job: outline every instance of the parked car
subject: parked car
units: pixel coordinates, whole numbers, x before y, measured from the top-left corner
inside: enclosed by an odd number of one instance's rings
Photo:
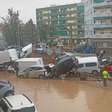
[[[16,63],[17,66],[16,66],[18,69],[18,76],[22,74],[20,73],[22,73],[27,69],[32,66],[34,65],[38,66],[37,65],[40,67],[44,67],[43,58],[41,57],[37,58],[22,58],[17,60]]]
[[[28,78],[38,78],[46,75],[47,73],[46,69],[43,67],[36,65],[34,65],[26,69],[18,75],[20,76],[18,77],[22,77],[23,79],[23,77]]]
[[[36,48],[36,51],[39,53],[44,53],[44,48],[42,47],[38,47],[40,48]]]
[[[33,103],[27,96],[23,95],[20,94],[20,95],[7,96],[7,97],[1,99],[0,104],[0,112],[37,112],[37,108],[36,107]]]
[[[78,60],[78,62],[79,66],[78,71],[84,73],[88,73],[96,75],[100,72],[99,64],[98,60],[96,56],[93,56],[89,57],[81,57],[77,58]]]
[[[14,93],[14,87],[9,81],[5,80],[1,80],[0,83],[0,99],[9,95],[13,95]]]
[[[43,54],[41,53],[46,53],[47,48],[46,50],[47,46],[46,43],[38,43],[38,45],[36,47],[35,51],[38,53]]]
[[[5,70],[5,68],[4,64],[0,64],[0,70]]]

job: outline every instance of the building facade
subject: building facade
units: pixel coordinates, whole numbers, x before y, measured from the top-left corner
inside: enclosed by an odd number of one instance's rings
[[[90,38],[91,38],[91,40],[95,45],[97,49],[97,51],[103,50],[102,49],[106,51],[106,55],[111,55],[112,57],[112,0],[83,0],[83,1],[85,8],[85,15],[84,13],[85,17],[85,37]]]
[[[84,4],[85,2],[85,36],[88,37],[104,37],[108,38],[112,37],[112,0],[85,0]]]
[[[94,32],[95,36],[100,36],[103,37],[101,36],[106,37],[104,36],[108,37],[112,37],[112,0],[94,0],[94,5],[93,3],[94,11]]]
[[[41,39],[41,37],[45,35],[51,37],[55,36],[60,37],[70,37],[75,38],[80,37],[84,37],[84,5],[82,4],[71,4],[67,5],[53,6],[49,7],[36,9],[36,15],[37,25],[38,33],[40,37]],[[43,34],[44,31],[44,35]]]

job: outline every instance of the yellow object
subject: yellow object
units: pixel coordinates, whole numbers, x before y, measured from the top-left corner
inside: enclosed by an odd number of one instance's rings
[[[102,74],[103,78],[105,79],[109,78],[109,74],[108,71],[103,71]]]

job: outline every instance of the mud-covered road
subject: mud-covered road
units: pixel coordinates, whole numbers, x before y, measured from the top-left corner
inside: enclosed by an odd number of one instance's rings
[[[112,112],[112,82],[109,82],[109,86],[105,88],[103,87],[99,87],[99,83],[98,85],[95,81],[85,81],[67,80],[51,80],[27,79],[23,79],[15,78],[17,77],[13,74],[9,74],[6,72],[0,72],[0,80],[4,79],[9,80],[10,80],[15,87],[15,90],[17,94],[22,93],[26,94],[29,98],[30,97],[37,106],[38,108],[38,112]]]

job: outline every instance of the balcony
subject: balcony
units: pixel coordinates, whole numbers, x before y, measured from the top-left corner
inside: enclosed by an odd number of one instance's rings
[[[109,34],[95,34],[94,37],[99,38],[112,38],[112,33],[107,33]]]
[[[94,28],[97,29],[110,28],[112,28],[112,24],[94,24]]]
[[[104,1],[106,2],[98,3],[94,3],[93,7],[101,7],[108,6],[112,6],[112,1]]]
[[[106,13],[94,13],[94,18],[101,17],[107,17],[112,18],[112,13],[108,13],[104,12]]]

